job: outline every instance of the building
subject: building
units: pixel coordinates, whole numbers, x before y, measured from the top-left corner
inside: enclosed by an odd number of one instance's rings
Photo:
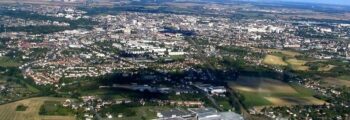
[[[175,119],[178,120],[185,119],[189,119],[193,118],[194,115],[190,112],[186,110],[178,109],[169,109],[171,110],[164,111],[157,113],[157,118],[158,116],[159,120],[171,120]]]

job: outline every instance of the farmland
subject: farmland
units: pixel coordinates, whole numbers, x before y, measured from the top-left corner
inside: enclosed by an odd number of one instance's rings
[[[270,65],[279,65],[286,66],[287,64],[288,63],[284,62],[282,58],[278,56],[270,55],[268,55],[264,58],[263,63]]]
[[[45,101],[61,101],[65,100],[63,98],[45,97],[38,97],[36,98],[31,98],[22,100],[15,102],[2,105],[0,105],[0,116],[2,116],[1,120],[42,120],[40,119],[49,120],[57,120],[62,119],[67,120],[71,120],[76,119],[72,116],[41,116],[38,114],[41,106],[43,105]],[[27,107],[26,110],[22,111],[16,111],[17,106],[20,106],[18,105],[23,105]]]
[[[279,54],[279,53],[287,57],[292,58],[297,56],[298,55],[302,55],[300,53],[292,51],[284,50],[272,49],[268,49],[268,51]]]
[[[296,59],[296,55],[297,56],[302,54],[297,52],[292,51],[280,50],[273,49],[269,49],[267,50],[271,52],[267,55],[265,57],[262,62],[268,65],[286,66],[288,66],[288,65],[294,70],[301,71],[305,71],[309,70],[309,66],[306,65],[306,64],[308,61]]]
[[[306,104],[322,104],[325,102],[312,97],[313,93],[311,90],[302,87],[296,84],[289,84],[276,80],[267,78],[247,77],[241,77],[236,81],[232,81],[228,82],[230,88],[241,94],[244,98],[243,97],[243,102],[246,106],[247,107],[264,106],[275,105],[285,105]]]
[[[345,80],[346,80],[350,81],[350,76],[348,75],[342,75],[344,76],[339,76],[338,79]]]
[[[300,70],[304,71],[309,69],[309,67],[304,65],[308,62],[307,61],[295,59],[293,57],[292,59],[288,59],[287,62],[291,65],[292,69],[296,70]]]
[[[325,78],[322,80],[324,84],[322,85],[329,86],[335,86],[333,85],[341,87],[343,86],[350,87],[350,81],[346,79],[345,79],[342,77],[336,78],[328,77],[326,78]]]

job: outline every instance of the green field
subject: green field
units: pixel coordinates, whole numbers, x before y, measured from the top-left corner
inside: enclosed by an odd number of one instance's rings
[[[289,58],[293,58],[297,56],[298,55],[302,55],[298,52],[297,52],[286,50],[271,49],[267,49],[268,51],[272,52],[272,54],[282,57],[283,56],[285,56]]]
[[[268,49],[271,53],[267,54],[263,60],[263,63],[269,65],[285,66],[289,66],[288,65],[294,70],[301,71],[305,71],[309,70],[309,66],[306,65],[306,64],[308,61],[296,59],[296,56],[301,54],[297,52],[284,50]]]
[[[108,113],[112,114],[114,116],[122,115],[123,116],[122,118],[118,118],[118,120],[138,120],[147,119],[145,120],[155,119],[156,117],[157,112],[158,112],[169,109],[168,107],[154,106],[146,106],[148,105],[142,106],[138,105],[126,104],[121,104],[117,105],[113,105],[103,109],[99,112],[103,117],[106,117],[105,114]]]
[[[350,87],[350,80],[348,80],[348,76],[341,76],[338,78],[329,77],[322,79],[322,85],[324,86],[328,86],[326,87],[330,86],[334,86],[343,87],[343,86]]]
[[[307,61],[295,59],[296,58],[291,58],[293,59],[288,59],[286,62],[291,65],[291,66],[293,70],[297,70],[304,71],[309,70],[309,67],[305,65],[307,62]]]
[[[0,66],[3,67],[17,67],[21,65],[20,63],[8,57],[0,57]]]
[[[264,95],[259,94],[252,92],[238,92],[244,97],[243,102],[244,105],[249,108],[252,107],[256,106],[260,106],[273,105],[272,103],[264,98]]]
[[[350,81],[350,75],[345,75],[341,76],[337,77],[337,78],[342,80],[346,80]]]
[[[231,89],[239,93],[242,97],[241,99],[246,107],[267,106],[272,105],[285,106],[283,105],[310,104],[323,104],[324,102],[313,97],[314,93],[312,90],[303,87],[297,84],[290,84],[286,83],[276,80],[267,78],[249,77],[241,77],[236,81],[229,81],[228,84]]]
[[[58,101],[44,101],[43,105],[40,108],[39,114],[42,115],[60,116],[72,116],[74,115],[74,111],[68,108],[66,108],[62,106],[62,102]]]
[[[232,106],[229,101],[230,101],[228,98],[224,97],[214,96],[213,98],[215,99],[218,104],[222,109],[222,110],[227,111],[231,110],[232,108]]]
[[[46,101],[62,101],[66,100],[64,98],[46,97],[38,97],[36,98],[31,98],[18,101],[2,105],[0,105],[0,112],[1,120],[44,120],[73,120],[76,118],[73,116],[43,116],[39,115],[39,112],[41,107],[45,102]],[[18,107],[18,106],[22,105],[26,107],[26,109],[25,110],[21,108],[20,109],[24,111],[17,111]]]
[[[287,63],[283,61],[282,57],[277,56],[273,55],[268,55],[263,59],[263,63],[270,65],[279,65],[284,66],[289,65]]]

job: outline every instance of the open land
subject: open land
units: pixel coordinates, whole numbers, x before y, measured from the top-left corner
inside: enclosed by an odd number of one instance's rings
[[[297,56],[302,54],[297,52],[285,50],[269,49],[267,50],[271,52],[271,53],[265,56],[264,60],[263,58],[263,63],[270,65],[285,66],[290,65],[293,70],[301,71],[305,71],[309,70],[309,67],[305,65],[308,61],[296,59],[296,55]]]
[[[72,116],[41,116],[39,115],[39,111],[40,107],[44,104],[45,101],[61,101],[66,100],[62,98],[46,97],[38,97],[36,98],[31,98],[22,100],[15,102],[2,105],[0,105],[0,115],[2,120],[72,120],[76,119]],[[29,107],[24,111],[16,111],[16,107],[19,105],[23,105]]]
[[[240,93],[244,96],[244,104],[249,107],[260,106],[278,105],[278,106],[282,105],[309,104],[322,104],[325,102],[324,101],[316,99],[317,98],[312,97],[312,93],[305,88],[301,88],[301,87],[294,84],[292,85],[277,80],[265,78],[249,77],[240,77],[239,80],[233,82],[229,82],[229,87],[230,85],[231,89],[235,90]]]
[[[338,86],[342,87],[343,86],[350,87],[350,81],[345,79],[342,78],[344,77],[336,78],[328,77],[326,78],[325,78],[322,80],[324,84],[322,85],[329,86]]]
[[[279,65],[286,66],[287,64],[287,63],[283,61],[281,57],[276,56],[272,55],[268,55],[264,58],[263,62],[266,64],[271,65]]]

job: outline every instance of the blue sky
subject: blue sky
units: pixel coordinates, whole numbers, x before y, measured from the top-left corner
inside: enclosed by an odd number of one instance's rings
[[[280,0],[283,1],[288,1],[303,2],[307,2],[322,3],[330,4],[345,5],[350,5],[350,0]]]

